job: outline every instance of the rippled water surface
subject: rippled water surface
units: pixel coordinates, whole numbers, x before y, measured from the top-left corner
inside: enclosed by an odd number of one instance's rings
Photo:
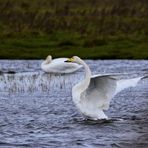
[[[25,148],[29,147],[34,148],[52,148],[57,147],[66,148],[108,148],[112,147],[118,148],[123,147],[144,148],[148,147],[148,79],[142,80],[135,88],[131,88],[123,91],[113,98],[109,109],[106,113],[112,120],[109,122],[85,121],[78,112],[72,101],[71,92],[72,86],[82,79],[84,74],[83,69],[80,70],[72,74],[64,74],[60,75],[48,74],[43,73],[40,69],[40,65],[41,61],[27,61],[23,60],[19,61],[15,60],[1,60],[0,63],[0,134],[0,147],[5,148],[11,148],[20,147]],[[134,77],[148,74],[148,61],[144,60],[140,61],[118,60],[113,61],[111,60],[99,60],[95,61],[91,60],[86,61],[90,67],[93,74],[102,73],[124,73],[129,75],[124,75],[121,77]]]

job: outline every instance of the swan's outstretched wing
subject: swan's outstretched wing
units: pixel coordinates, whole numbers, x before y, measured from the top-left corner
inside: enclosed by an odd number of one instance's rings
[[[92,80],[96,80],[94,81],[99,82],[98,79],[99,81],[101,77],[108,78],[114,78],[112,79],[116,80],[116,85],[117,83],[116,88],[116,90],[114,94],[115,95],[125,89],[131,87],[135,87],[138,83],[139,81],[143,79],[147,79],[148,78],[147,74],[146,76],[136,77],[137,78],[123,79],[119,80],[119,77],[125,74],[106,74],[101,76],[99,75],[94,76],[93,75]]]
[[[116,94],[125,89],[131,87],[135,87],[140,80],[144,78],[145,77],[141,77],[129,79],[118,80],[115,75],[105,75],[101,76],[94,76],[92,77],[89,85],[85,92],[85,96],[87,101],[89,100],[90,102],[88,103],[97,104],[99,109],[106,109],[106,111],[109,107],[110,101]],[[117,77],[118,79],[118,76]]]
[[[90,86],[89,84],[89,89],[93,89],[95,88],[99,91],[103,93],[104,93],[105,96],[107,96],[107,98],[112,98],[114,96],[117,85],[117,79],[115,78],[111,75],[104,75],[100,76],[93,76],[91,79]]]
[[[93,105],[91,106],[95,106],[100,109],[108,109],[110,102],[111,99],[114,95],[116,91],[116,87],[117,83],[116,85],[117,80],[114,78],[108,75],[106,76],[98,76],[92,77],[89,85],[85,92],[85,96],[87,101],[91,104]]]
[[[145,77],[135,77],[137,78],[128,79],[118,80],[117,82],[117,86],[115,94],[116,94],[125,89],[131,87],[135,87],[141,79],[147,78]]]

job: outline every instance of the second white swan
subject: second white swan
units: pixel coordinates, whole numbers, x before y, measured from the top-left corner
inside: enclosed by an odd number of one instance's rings
[[[42,62],[41,67],[41,68],[44,72],[51,73],[71,73],[76,71],[82,67],[82,66],[76,63],[70,63],[64,62],[68,60],[68,58],[61,58],[53,59],[52,61],[52,56],[50,55],[48,56],[47,56],[46,60]]]

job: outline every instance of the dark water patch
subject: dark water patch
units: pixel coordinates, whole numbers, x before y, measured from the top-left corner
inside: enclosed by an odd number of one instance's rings
[[[29,144],[15,144],[3,142],[0,142],[0,146],[7,147],[5,146],[11,147],[9,146],[14,147],[31,147],[31,145]]]
[[[146,69],[142,69],[142,71],[144,71],[148,72],[148,69],[144,68]]]
[[[121,148],[124,148],[126,147],[129,148],[127,147],[132,148],[146,148],[148,145],[148,143],[138,143],[136,142],[132,143],[122,142],[118,144]]]

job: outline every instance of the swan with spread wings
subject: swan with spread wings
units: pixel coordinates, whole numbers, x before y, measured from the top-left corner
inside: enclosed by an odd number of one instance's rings
[[[139,81],[145,77],[140,77],[129,79],[124,79],[120,80],[116,78],[116,75],[97,75],[93,76],[92,77],[91,72],[88,66],[83,60],[76,56],[73,57],[68,59],[67,62],[74,62],[83,65],[83,66],[85,70],[85,77],[82,81],[75,85],[72,89],[72,95],[73,101],[78,109],[82,114],[82,115],[88,119],[96,120],[103,119],[108,119],[107,115],[104,112],[104,110],[108,110],[110,103],[111,99],[118,93],[124,89],[129,87],[133,87],[136,86]]]

